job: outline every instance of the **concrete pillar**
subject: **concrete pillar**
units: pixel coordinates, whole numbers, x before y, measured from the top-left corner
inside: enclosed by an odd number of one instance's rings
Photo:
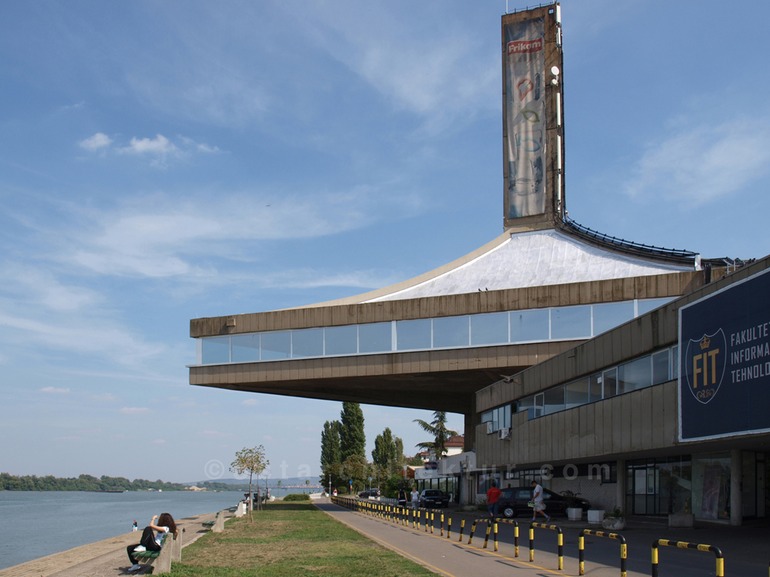
[[[627,517],[631,512],[626,510],[627,477],[626,472],[626,461],[622,459],[616,461],[616,474],[617,478],[616,489],[616,506],[620,508],[624,513]]]
[[[740,450],[731,450],[730,455],[731,459],[730,482],[730,524],[734,526],[738,526],[742,524],[742,455]]]

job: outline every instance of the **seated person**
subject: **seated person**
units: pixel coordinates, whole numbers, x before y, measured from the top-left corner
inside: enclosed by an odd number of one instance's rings
[[[160,551],[161,547],[162,535],[170,533],[177,537],[178,531],[174,520],[170,513],[162,513],[160,516],[156,515],[152,518],[151,523],[143,529],[140,543],[127,546],[128,557],[132,564],[128,571],[132,573],[138,571],[142,568],[133,554],[135,550],[142,551]]]

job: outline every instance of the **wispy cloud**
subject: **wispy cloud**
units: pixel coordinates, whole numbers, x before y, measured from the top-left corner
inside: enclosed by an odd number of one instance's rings
[[[171,160],[181,160],[194,155],[202,154],[206,155],[222,153],[218,146],[200,142],[191,138],[181,135],[173,140],[159,133],[152,137],[133,137],[127,142],[119,142],[103,132],[98,132],[82,140],[78,143],[81,148],[92,153],[99,153],[103,155],[109,152],[119,155],[125,155],[148,159],[152,166],[166,168]]]
[[[149,413],[149,408],[141,407],[124,407],[118,410],[120,413],[126,415],[139,415]]]
[[[702,204],[714,201],[737,192],[742,188],[770,174],[770,133],[756,129],[761,125],[770,126],[770,117],[762,120],[741,118],[713,125],[704,122],[687,127],[677,126],[674,133],[662,138],[660,142],[648,145],[644,153],[634,167],[624,187],[625,193],[633,197],[648,196],[652,199],[662,198],[695,204]]]
[[[165,156],[176,154],[179,149],[165,137],[161,134],[157,134],[154,138],[131,138],[130,143],[126,146],[120,149],[121,152],[140,155]]]
[[[69,394],[71,389],[67,388],[55,387],[51,386],[47,386],[40,389],[42,393],[51,394]]]
[[[81,148],[92,152],[108,148],[113,142],[109,136],[103,133],[98,132],[83,140],[81,140],[79,144]]]

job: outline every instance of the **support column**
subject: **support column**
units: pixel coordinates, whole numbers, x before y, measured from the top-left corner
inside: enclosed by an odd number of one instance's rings
[[[616,489],[616,506],[620,508],[627,517],[631,512],[626,510],[627,477],[626,470],[626,461],[621,459],[616,461],[616,474],[617,478]]]
[[[730,524],[734,526],[742,525],[742,454],[740,450],[730,450],[730,457],[731,464],[730,473]]]

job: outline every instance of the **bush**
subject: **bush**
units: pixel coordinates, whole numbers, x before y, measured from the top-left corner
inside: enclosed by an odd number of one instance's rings
[[[307,494],[287,494],[283,499],[283,501],[309,501],[311,497]]]

